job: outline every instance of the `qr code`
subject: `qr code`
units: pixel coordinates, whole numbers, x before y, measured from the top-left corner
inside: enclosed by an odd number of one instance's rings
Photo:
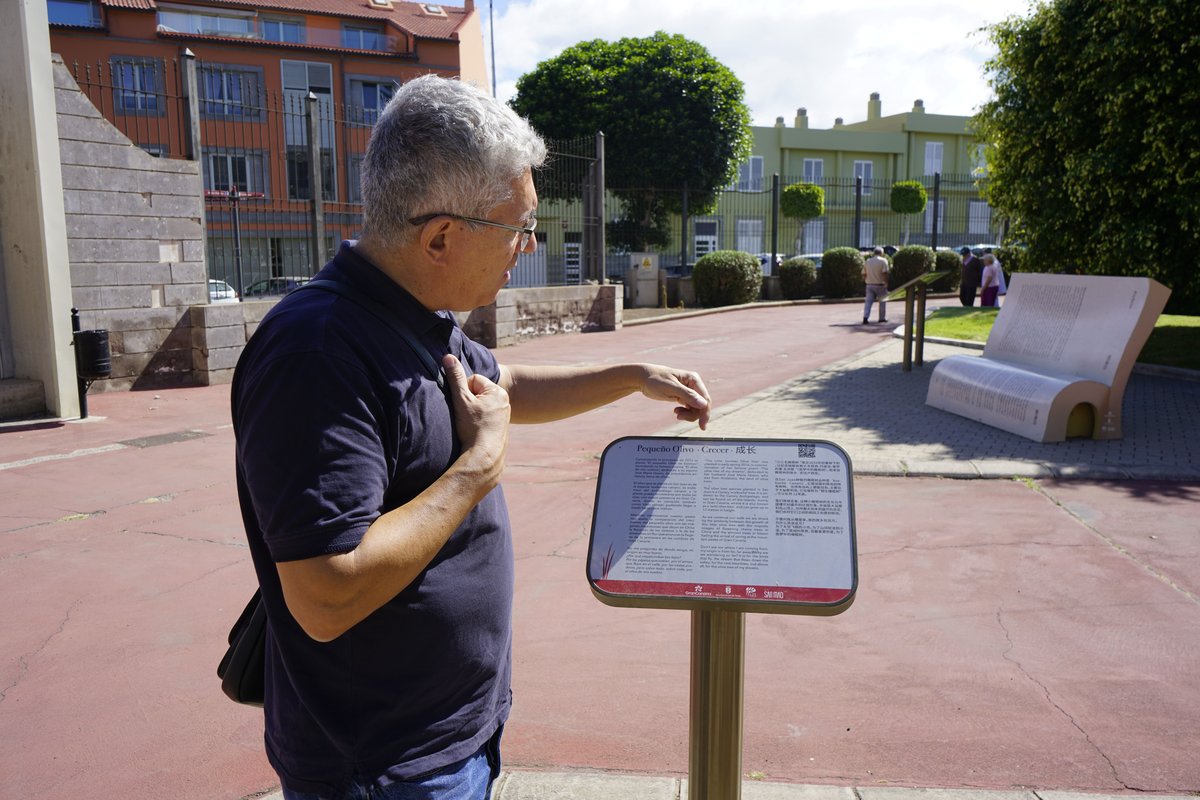
[[[797,457],[809,459],[815,458],[816,452],[816,445],[812,443],[797,443]]]

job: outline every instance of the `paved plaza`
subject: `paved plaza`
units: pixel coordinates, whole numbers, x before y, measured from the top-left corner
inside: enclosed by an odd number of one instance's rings
[[[901,345],[881,326],[860,326],[856,306],[784,305],[678,318],[607,333],[543,338],[500,350],[500,359],[529,364],[654,361],[698,369],[718,402],[708,436],[829,439],[849,451],[853,462],[859,587],[854,606],[832,619],[752,614],[747,621],[743,764],[746,800],[1061,800],[1139,796],[1190,797],[1200,790],[1200,483],[1196,467],[1200,382],[1135,372],[1126,395],[1124,440],[1041,445],[922,405],[935,360],[960,349],[927,344],[923,368],[900,370]],[[89,421],[38,421],[0,426],[0,595],[4,651],[0,656],[0,796],[34,800],[86,796],[147,800],[207,800],[278,796],[278,782],[262,754],[262,712],[226,701],[214,676],[224,637],[254,584],[234,497],[228,386],[93,395]],[[609,608],[593,598],[583,577],[599,452],[617,436],[699,434],[695,427],[675,425],[668,408],[632,396],[579,419],[512,429],[505,482],[516,548],[513,713],[507,729],[499,800],[670,800],[687,797],[689,621],[687,612]]]

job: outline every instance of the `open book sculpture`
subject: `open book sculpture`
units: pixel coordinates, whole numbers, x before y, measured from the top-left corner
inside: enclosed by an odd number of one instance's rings
[[[1149,278],[1016,273],[981,357],[956,355],[941,360],[932,374],[925,403],[1037,441],[1056,442],[1070,438],[1119,439],[1122,435],[1121,414],[1123,395],[1132,368],[1166,303],[1171,290]]]

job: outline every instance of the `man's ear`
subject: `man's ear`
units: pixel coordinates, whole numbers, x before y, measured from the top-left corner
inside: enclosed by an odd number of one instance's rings
[[[448,217],[443,217],[432,220],[422,227],[419,239],[421,250],[432,264],[445,265],[449,259],[451,249],[457,242],[453,220]]]

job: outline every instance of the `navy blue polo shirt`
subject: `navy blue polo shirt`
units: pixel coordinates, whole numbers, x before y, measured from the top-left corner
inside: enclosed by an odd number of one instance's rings
[[[313,289],[291,293],[267,314],[239,359],[232,389],[238,491],[244,525],[268,613],[265,718],[266,751],[287,789],[302,792],[335,792],[353,776],[385,783],[414,777],[466,758],[490,738],[509,714],[513,556],[507,510],[499,487],[474,508],[428,567],[391,601],[332,642],[317,643],[303,632],[285,606],[275,563],[354,550],[375,518],[411,500],[445,472],[460,452],[447,399],[409,346],[387,325],[346,297]],[[346,243],[316,277],[350,283],[397,313],[438,361],[452,351],[468,368],[498,382],[500,369],[490,351],[466,338],[449,312],[431,313]]]

